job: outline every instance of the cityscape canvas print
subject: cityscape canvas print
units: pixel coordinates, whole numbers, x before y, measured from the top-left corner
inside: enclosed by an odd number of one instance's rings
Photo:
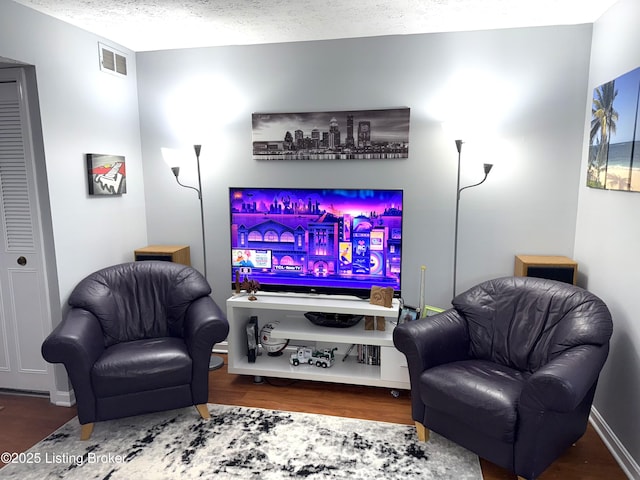
[[[593,188],[628,191],[640,191],[640,67],[594,89],[589,147],[589,156],[587,176],[587,185]]]
[[[89,195],[117,195],[126,193],[126,180],[125,157],[121,156],[100,154],[86,154]]]
[[[257,160],[338,160],[361,159],[399,159],[408,157],[410,108],[394,108],[390,109],[293,113],[253,113],[252,118],[253,140],[253,158]]]

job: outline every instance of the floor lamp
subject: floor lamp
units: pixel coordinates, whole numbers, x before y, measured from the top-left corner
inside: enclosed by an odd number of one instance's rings
[[[179,180],[179,175],[180,167],[177,166],[171,167],[173,173],[178,184],[183,187],[191,189],[196,191],[199,199],[200,205],[201,228],[202,236],[203,255],[204,265],[204,276],[208,281],[207,272],[206,245],[205,236],[204,211],[202,195],[200,160],[201,145],[194,145],[194,149],[197,163],[198,188],[183,184]],[[224,360],[220,357],[212,355],[209,366],[209,370],[215,370],[221,368],[224,364]]]
[[[457,264],[458,242],[459,209],[460,197],[461,192],[466,189],[478,186],[485,182],[494,164],[484,164],[484,177],[480,182],[460,188],[461,155],[463,140],[455,140],[456,148],[458,153],[457,176],[457,192],[456,199],[455,222],[454,245],[453,276],[453,297],[456,297],[457,281]]]

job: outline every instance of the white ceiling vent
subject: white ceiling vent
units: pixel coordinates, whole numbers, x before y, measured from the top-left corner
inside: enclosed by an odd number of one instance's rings
[[[125,54],[116,50],[112,47],[99,43],[99,47],[100,67],[102,71],[124,76],[127,76],[127,58]]]

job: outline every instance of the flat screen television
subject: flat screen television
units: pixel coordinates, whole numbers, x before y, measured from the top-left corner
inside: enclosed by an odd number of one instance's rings
[[[371,286],[392,287],[397,298],[401,295],[403,190],[399,189],[331,189],[309,188],[229,188],[232,284],[235,285],[236,275],[260,282],[260,290],[308,293],[352,295],[368,299]]]

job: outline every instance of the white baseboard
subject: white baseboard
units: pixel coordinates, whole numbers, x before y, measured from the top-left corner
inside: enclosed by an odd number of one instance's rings
[[[223,341],[223,342],[215,344],[215,345],[212,351],[214,353],[228,353],[228,343],[227,341]]]
[[[629,479],[634,480],[640,480],[640,467],[614,433],[596,409],[592,407],[590,418],[590,422],[607,447]]]
[[[68,391],[63,391],[55,390],[50,392],[50,400],[54,405],[61,406],[70,407],[76,404],[74,390]]]

